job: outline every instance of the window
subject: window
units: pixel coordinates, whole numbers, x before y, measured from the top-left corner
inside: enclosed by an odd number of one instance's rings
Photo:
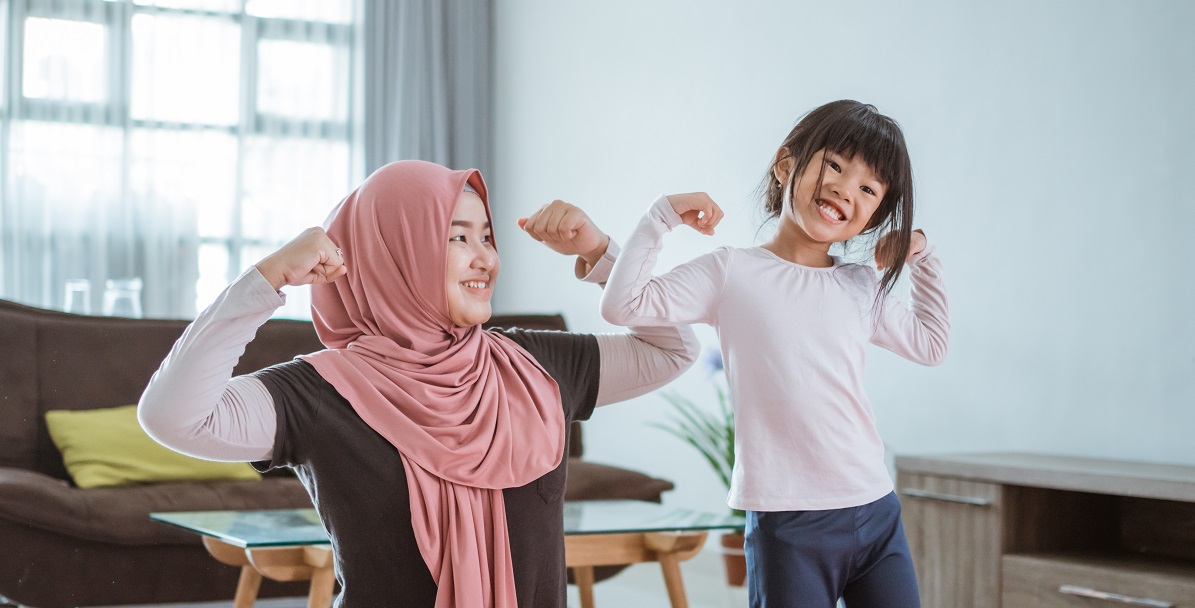
[[[136,277],[143,280],[143,310],[147,316],[191,317],[244,269],[306,227],[319,224],[352,186],[355,41],[355,0],[0,0],[0,205],[0,296],[52,309],[64,305],[63,284],[79,278],[91,283],[92,313],[99,313],[106,280]],[[308,317],[309,296],[302,290],[292,292],[280,316]]]

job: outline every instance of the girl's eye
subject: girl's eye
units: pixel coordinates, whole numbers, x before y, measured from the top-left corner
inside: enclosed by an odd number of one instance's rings
[[[841,173],[841,169],[840,165],[836,162],[832,160],[827,159],[827,164],[835,171]]]
[[[873,189],[867,186],[862,186],[861,189],[866,193],[874,196],[876,193]]]

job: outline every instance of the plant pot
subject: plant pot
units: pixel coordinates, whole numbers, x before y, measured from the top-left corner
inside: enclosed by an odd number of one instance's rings
[[[744,548],[745,536],[740,532],[722,534],[720,538],[727,582],[731,586],[742,586],[746,583],[747,572]]]

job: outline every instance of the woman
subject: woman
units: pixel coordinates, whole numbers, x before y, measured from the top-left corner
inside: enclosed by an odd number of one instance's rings
[[[411,606],[560,607],[566,603],[562,510],[567,424],[588,418],[594,406],[641,395],[673,379],[696,359],[697,343],[689,329],[634,329],[630,334],[601,336],[522,330],[484,331],[479,325],[490,317],[490,299],[499,268],[484,182],[477,171],[454,171],[423,161],[402,161],[379,169],[341,203],[324,229],[309,229],[239,277],[184,333],[142,396],[138,413],[145,429],[165,446],[202,458],[253,461],[258,469],[292,466],[309,491],[333,544],[342,607]],[[257,329],[282,302],[280,286],[311,284],[315,327],[326,349],[246,376],[231,378],[232,368]],[[527,233],[563,254],[579,255],[578,275],[602,283],[616,254],[608,238],[578,209],[557,201],[519,223]]]

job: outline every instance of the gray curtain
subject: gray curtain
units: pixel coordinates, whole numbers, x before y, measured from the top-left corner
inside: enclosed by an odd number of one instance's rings
[[[363,162],[366,175],[388,162],[407,159],[428,160],[456,169],[475,168],[485,173],[489,170],[491,85],[490,70],[491,7],[488,0],[364,0],[363,31]]]

